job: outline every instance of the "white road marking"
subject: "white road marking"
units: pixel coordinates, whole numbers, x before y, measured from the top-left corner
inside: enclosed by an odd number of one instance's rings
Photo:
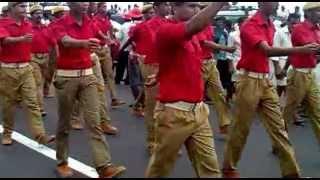
[[[46,146],[40,145],[35,141],[17,132],[13,132],[12,137],[12,139],[16,141],[21,144],[22,144],[35,151],[51,159],[56,160],[56,151]],[[91,178],[98,178],[98,175],[95,169],[73,158],[69,157],[68,162],[70,167],[75,170]],[[0,125],[0,133],[3,133],[3,127],[4,126]]]

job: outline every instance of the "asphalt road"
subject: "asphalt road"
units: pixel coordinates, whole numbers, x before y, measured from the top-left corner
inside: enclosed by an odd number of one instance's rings
[[[145,129],[143,119],[134,117],[130,113],[127,105],[115,110],[111,110],[112,123],[120,129],[120,134],[117,136],[107,136],[107,139],[110,144],[113,162],[117,164],[121,164],[127,166],[127,172],[121,177],[143,177],[149,158],[144,145],[145,137]],[[54,171],[56,163],[55,161],[17,142],[12,146],[8,147],[0,145],[0,177],[15,178],[15,177],[36,178],[55,178],[56,175]],[[257,117],[252,126],[250,135],[249,137],[239,165],[239,169],[242,177],[248,177],[252,178],[257,177],[281,177],[280,168],[276,157],[272,155],[270,141],[266,132]],[[320,165],[319,146],[312,131],[309,123],[304,127],[290,127],[290,137],[296,152],[297,158],[302,170],[303,176],[314,177],[320,177]],[[70,138],[70,156],[75,159],[87,165],[93,167],[89,148],[85,131],[72,131]],[[183,154],[178,160],[174,169],[170,177],[186,178],[195,176],[184,148]],[[57,121],[57,110],[55,97],[50,99],[45,99],[45,104],[48,115],[44,118],[45,125],[49,133],[55,133]],[[26,115],[22,109],[17,108],[16,119],[16,131],[28,137],[31,137],[27,127],[27,123]],[[118,88],[119,95],[129,103],[133,101],[128,86],[120,85],[116,88]],[[224,141],[220,139],[217,133],[215,140],[216,149],[220,164],[223,159],[223,155]],[[210,116],[210,120],[215,132],[217,131],[216,113],[212,111]],[[79,172],[74,177],[85,177],[87,176]],[[49,146],[54,149],[54,145]],[[2,118],[1,111],[0,118]]]

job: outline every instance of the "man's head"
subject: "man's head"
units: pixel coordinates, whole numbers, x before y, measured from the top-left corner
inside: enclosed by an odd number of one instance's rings
[[[260,10],[264,15],[268,16],[275,15],[277,14],[277,10],[279,6],[279,2],[270,2],[267,1],[263,2],[258,2],[258,5]]]
[[[295,25],[300,22],[300,16],[294,13],[290,14],[289,15],[287,21],[287,25],[290,32],[291,32],[291,31],[294,26]]]
[[[221,29],[225,29],[226,27],[226,21],[227,21],[225,17],[223,16],[219,16],[221,17],[217,17],[215,21],[216,27]]]
[[[145,5],[144,5],[142,9],[142,13],[143,15],[145,20],[148,20],[152,18],[155,14],[155,12],[153,8],[153,5],[149,4]]]
[[[187,21],[191,19],[194,15],[198,13],[200,5],[200,3],[198,2],[173,2],[172,4],[175,18],[176,18],[181,21]]]
[[[52,11],[53,16],[57,19],[58,19],[64,15],[64,8],[59,6],[57,7],[55,7]]]
[[[8,11],[8,6],[3,6],[2,9],[1,13],[2,17],[7,17],[8,15],[9,9]]]
[[[281,11],[285,11],[285,6],[282,5],[281,7]]]
[[[20,18],[25,18],[27,14],[27,3],[25,2],[9,2],[8,5],[9,14],[11,14],[13,16]]]
[[[97,11],[97,2],[90,2],[89,4],[88,13],[91,14],[95,14]]]
[[[89,2],[68,2],[68,7],[69,5],[70,11],[71,13],[79,15],[83,15],[87,14],[89,6]]]
[[[97,12],[100,14],[106,14],[107,12],[107,4],[104,2],[99,2],[97,8]]]
[[[170,14],[171,10],[171,7],[169,2],[164,2],[158,1],[160,2],[154,2],[153,5],[154,10],[156,14],[162,17],[164,17]]]
[[[39,22],[40,24],[43,17],[43,11],[42,6],[38,5],[34,5],[36,6],[32,6],[30,9],[31,20],[34,22],[39,24]]]
[[[320,2],[307,2],[304,7],[303,9],[304,11],[305,20],[306,19],[312,23],[315,24],[319,24],[320,22]]]

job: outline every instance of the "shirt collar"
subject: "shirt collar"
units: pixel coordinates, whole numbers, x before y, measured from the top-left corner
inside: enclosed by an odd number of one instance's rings
[[[256,21],[259,25],[263,25],[268,26],[273,24],[271,20],[272,19],[267,20],[265,19],[260,11],[256,11],[258,12],[252,17],[254,21]]]
[[[310,22],[309,20],[305,20],[303,23],[306,27],[312,30],[320,30],[319,24],[315,25]]]
[[[16,21],[12,18],[9,16],[3,19],[3,20],[7,22],[9,26],[10,25],[14,24],[18,25]],[[25,24],[26,22],[27,24],[27,21],[25,17],[21,22],[21,25]]]
[[[74,25],[74,24],[78,25],[77,21],[75,19],[71,14],[67,14],[66,17],[66,23],[69,25]],[[83,21],[82,24],[84,24],[90,21],[90,17],[89,19],[88,15],[84,15],[83,17]]]

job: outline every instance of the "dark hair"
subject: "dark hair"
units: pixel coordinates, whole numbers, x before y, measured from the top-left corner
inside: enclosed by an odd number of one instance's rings
[[[171,2],[171,5],[174,6],[181,6],[186,2]]]
[[[240,24],[241,24],[248,18],[246,16],[238,18],[237,23]]]
[[[104,2],[100,2],[97,4],[97,8],[99,8],[103,5],[107,3]]]
[[[301,18],[299,14],[294,13],[290,13],[287,19],[287,21],[290,21],[292,19],[300,19]]]
[[[220,16],[216,18],[215,21],[222,21],[226,22],[227,20],[224,16]]]
[[[157,1],[159,2],[155,2],[154,1],[153,6],[159,6],[168,2]]]

